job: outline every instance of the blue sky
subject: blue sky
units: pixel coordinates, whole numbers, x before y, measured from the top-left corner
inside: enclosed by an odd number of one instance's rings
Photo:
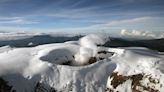
[[[135,30],[149,31],[153,31],[157,32],[164,31],[164,0],[0,0],[0,30],[3,31],[28,31],[51,32],[94,32],[99,31],[114,32],[118,32],[122,29]]]

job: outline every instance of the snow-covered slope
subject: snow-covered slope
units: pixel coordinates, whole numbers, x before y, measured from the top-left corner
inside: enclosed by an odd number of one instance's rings
[[[11,92],[9,91],[14,90],[17,92],[79,92],[118,92],[116,91],[123,92],[164,92],[164,74],[163,76],[164,70],[163,66],[164,64],[164,55],[160,54],[162,52],[157,52],[144,48],[135,47],[127,48],[112,48],[102,47],[101,45],[108,41],[109,41],[109,37],[102,35],[95,35],[91,34],[82,38],[78,41],[73,41],[61,43],[42,45],[36,47],[24,48],[11,48],[10,46],[0,47],[0,89],[6,92]]]

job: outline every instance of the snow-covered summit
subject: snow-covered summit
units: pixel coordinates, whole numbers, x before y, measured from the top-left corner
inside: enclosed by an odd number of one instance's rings
[[[99,46],[110,40],[108,36],[102,35],[92,35],[94,34],[83,37],[78,41],[72,41],[63,43],[59,43],[43,45],[27,48],[13,48],[9,46],[1,47],[0,50],[0,88],[5,87],[4,91],[6,92],[15,90],[17,92],[70,92],[116,92],[141,92],[145,91],[152,92],[164,92],[164,67],[163,69],[164,61],[164,56],[158,52],[153,51],[145,48],[139,48],[134,47],[128,48],[111,48]]]

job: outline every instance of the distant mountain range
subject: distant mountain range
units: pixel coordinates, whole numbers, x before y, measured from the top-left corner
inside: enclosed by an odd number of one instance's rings
[[[4,46],[8,45],[14,47],[31,47],[44,44],[56,43],[60,43],[68,41],[74,41],[79,39],[80,38],[82,37],[80,36],[74,36],[70,37],[62,36],[57,36],[43,35],[36,35],[38,36],[34,36],[30,38],[21,39],[13,40],[0,41],[0,46]]]
[[[14,47],[31,47],[44,44],[56,43],[60,43],[68,41],[75,41],[84,36],[81,35],[69,37],[63,36],[58,36],[42,35],[37,35],[39,36],[34,36],[30,38],[29,38],[14,40],[0,41],[0,47],[8,45]],[[164,52],[164,39],[159,39],[143,40],[130,40],[119,38],[110,38],[110,41],[105,44],[104,46],[109,47],[146,47],[153,50],[157,50],[163,52]]]
[[[144,40],[129,40],[118,38],[110,38],[111,40],[112,41],[108,42],[103,46],[112,47],[145,47],[153,50],[157,50],[163,52],[164,52],[164,39],[158,39]]]

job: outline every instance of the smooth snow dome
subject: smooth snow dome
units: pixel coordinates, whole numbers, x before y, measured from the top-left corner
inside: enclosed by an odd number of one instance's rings
[[[8,85],[11,86],[10,91],[15,90],[18,92],[64,92],[104,92],[109,91],[118,92],[133,92],[137,90],[140,92],[148,91],[153,92],[164,92],[164,72],[163,74],[164,68],[162,67],[164,64],[164,55],[159,52],[150,50],[145,48],[135,47],[114,48],[106,47],[101,46],[107,41],[109,41],[109,37],[102,35],[98,35],[93,34],[83,37],[78,41],[71,41],[63,43],[57,43],[42,45],[34,47],[22,48],[13,48],[9,46],[1,47],[0,50],[0,83],[2,79],[6,81],[6,84],[0,84],[0,86]],[[139,75],[139,80],[137,81],[136,75]],[[137,82],[133,81],[136,80]]]

